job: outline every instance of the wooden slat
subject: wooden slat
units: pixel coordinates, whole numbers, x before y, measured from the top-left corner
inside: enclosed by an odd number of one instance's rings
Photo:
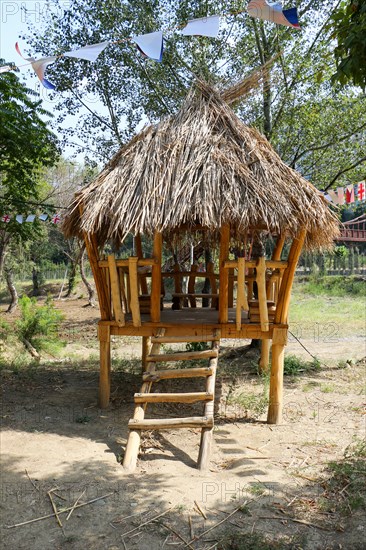
[[[152,268],[151,296],[151,322],[160,322],[160,310],[161,288],[161,270],[162,248],[162,237],[161,233],[156,232],[154,236],[153,249],[153,255],[155,262]]]
[[[111,286],[111,292],[114,315],[116,321],[123,326],[125,325],[125,316],[122,309],[121,298],[121,293],[119,281],[119,278],[115,261],[115,256],[112,254],[108,256],[109,275]]]
[[[248,310],[249,308],[246,294],[245,289],[245,268],[246,270],[245,261],[245,257],[238,257],[238,275],[237,292],[236,315],[236,326],[237,330],[241,330],[241,324],[242,310]]]
[[[206,359],[217,356],[217,351],[213,350],[205,350],[201,351],[179,352],[169,354],[165,354],[151,355],[147,356],[147,362],[160,362],[181,361],[199,359]]]
[[[213,393],[203,392],[194,392],[190,393],[135,393],[134,398],[135,403],[168,403],[172,402],[179,403],[194,403],[202,401],[212,401],[214,397]]]
[[[209,332],[205,331],[207,332],[197,335],[177,336],[172,336],[152,337],[152,343],[176,343],[197,342],[206,342],[215,340],[219,340],[219,338],[214,336],[214,331]]]
[[[143,258],[138,260],[138,267],[148,266],[152,266],[156,264],[155,258]],[[116,262],[117,267],[128,267],[129,263],[129,259],[117,259]],[[108,267],[108,261],[106,260],[99,260],[98,263],[99,267]]]
[[[135,241],[136,253],[139,259],[139,261],[143,259],[143,254],[141,237],[140,233],[135,236]],[[141,287],[141,293],[144,294],[148,294],[148,291],[146,277],[143,273],[139,278]]]
[[[224,265],[228,258],[229,253],[230,233],[230,227],[227,223],[221,227],[220,240],[220,248],[219,267],[220,271],[219,290],[219,323],[227,323],[228,319],[228,270],[224,269]]]
[[[261,330],[265,332],[269,330],[269,324],[267,304],[266,287],[266,280],[265,276],[266,268],[266,262],[264,257],[260,257],[257,261],[256,274],[256,279],[258,291],[258,297],[260,316],[260,320]]]
[[[218,302],[218,297],[216,280],[217,276],[214,272],[214,266],[213,262],[208,262],[207,267],[207,277],[209,278],[211,287],[212,298],[211,305],[213,308],[217,308]]]
[[[129,310],[127,302],[126,291],[125,278],[125,274],[122,269],[117,267],[119,282],[121,297],[122,308],[124,312],[128,312]]]
[[[288,265],[286,261],[279,261],[267,260],[266,263],[266,268],[269,269],[278,269],[282,270],[286,269],[287,265]],[[237,260],[228,260],[224,262],[224,268],[229,269],[233,268],[237,268]],[[246,263],[247,268],[252,268],[257,267],[257,260],[247,260]]]
[[[218,294],[217,293],[213,294],[209,293],[172,293],[172,297],[186,297],[205,298],[213,298],[213,297],[217,298],[218,296]]]
[[[208,376],[212,374],[212,369],[208,367],[203,368],[197,368],[175,369],[161,370],[153,372],[145,373],[143,375],[143,380],[156,382],[160,380],[167,379],[190,378],[200,377],[204,377]]]
[[[138,257],[129,257],[129,276],[130,298],[130,307],[132,315],[133,322],[133,326],[137,327],[141,326],[140,305],[139,306],[138,279],[137,269]]]
[[[146,420],[131,419],[128,424],[129,429],[144,430],[153,430],[155,429],[160,430],[164,429],[185,428],[190,428],[213,427],[213,419],[204,417],[187,417],[185,418],[157,419],[144,419]]]
[[[234,272],[234,268],[230,268],[229,270],[228,281],[228,307],[231,308],[233,307],[234,299],[234,279],[235,281]]]

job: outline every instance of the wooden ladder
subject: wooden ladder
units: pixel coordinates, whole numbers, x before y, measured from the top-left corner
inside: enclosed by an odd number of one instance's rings
[[[203,470],[208,468],[210,450],[213,432],[214,418],[215,383],[220,341],[220,332],[217,328],[210,333],[199,336],[164,336],[165,329],[160,329],[157,334],[149,339],[143,374],[143,382],[140,392],[135,394],[134,399],[136,405],[133,418],[128,423],[129,433],[123,465],[126,470],[130,472],[135,470],[141,439],[141,431],[184,428],[201,428],[201,437],[198,461],[198,469]],[[145,414],[148,403],[195,403],[204,402],[203,416],[199,417],[187,417],[160,419],[146,419]],[[171,379],[192,378],[205,377],[205,391],[186,393],[152,393],[153,384],[163,380]],[[191,351],[160,354],[161,344],[184,343],[190,342],[211,342],[211,349],[200,351]],[[208,358],[208,367],[159,369],[160,363]]]

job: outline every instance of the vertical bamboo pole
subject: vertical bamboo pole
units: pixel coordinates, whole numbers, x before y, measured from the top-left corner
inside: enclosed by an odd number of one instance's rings
[[[267,418],[268,424],[277,424],[281,422],[282,418],[283,390],[283,381],[284,351],[285,343],[274,339],[272,347],[272,355],[270,385],[270,399]],[[291,295],[291,291],[297,264],[306,236],[306,229],[300,231],[298,238],[294,238],[288,257],[288,264],[282,279],[276,311],[275,320],[275,324],[287,324],[288,318],[288,313]]]
[[[233,297],[234,291],[234,268],[230,268],[228,271],[228,308],[233,308],[234,296]]]
[[[283,389],[283,379],[284,357],[284,345],[280,344],[272,344],[272,354],[271,369],[270,382],[269,405],[267,419],[268,424],[277,424],[281,423],[282,419]]]
[[[217,294],[216,275],[215,277],[214,270],[214,266],[213,262],[208,262],[207,267],[208,279],[209,277],[211,288],[211,293],[213,294]],[[218,303],[217,297],[213,297],[211,301],[211,307],[217,309],[217,301]]]
[[[152,347],[151,341],[151,337],[146,336],[142,336],[142,372],[145,372],[147,365],[146,357],[148,356],[151,350],[151,345]]]
[[[99,325],[98,330],[98,335],[100,346],[100,370],[99,387],[98,404],[101,409],[108,407],[110,395],[110,374],[111,370],[110,349],[110,325]]]
[[[259,364],[259,371],[261,374],[267,372],[269,367],[270,345],[271,342],[270,339],[262,339],[261,342],[261,354]]]
[[[256,279],[258,291],[258,300],[260,320],[261,330],[266,333],[269,329],[269,323],[267,302],[266,287],[266,264],[265,259],[263,256],[257,259],[256,275]]]
[[[156,263],[153,264],[152,269],[151,296],[151,322],[160,322],[160,311],[161,289],[161,272],[162,250],[162,233],[156,232],[154,236],[153,247],[153,257]]]
[[[224,263],[228,258],[229,254],[230,232],[230,228],[229,224],[226,224],[221,227],[220,240],[219,272],[219,323],[228,323],[228,270],[224,267]]]
[[[112,301],[114,313],[115,320],[121,325],[125,325],[125,318],[124,314],[122,310],[121,297],[121,291],[119,282],[119,278],[114,255],[113,254],[108,256],[108,260],[109,272],[111,287]]]
[[[245,284],[245,257],[239,257],[238,260],[237,285],[237,292],[236,315],[236,329],[239,330],[241,329],[241,324],[242,310],[248,310],[249,308],[247,299],[246,295]]]
[[[135,236],[135,241],[136,255],[137,255],[139,259],[143,258],[143,254],[141,237],[140,233]],[[140,275],[139,280],[140,278],[141,292],[143,294],[148,294],[148,290],[146,276],[144,275]]]
[[[137,327],[141,326],[140,307],[139,303],[138,288],[138,276],[137,267],[138,257],[131,257],[128,259],[129,267],[129,277],[130,285],[129,283],[130,291],[130,307],[132,315],[133,326]]]

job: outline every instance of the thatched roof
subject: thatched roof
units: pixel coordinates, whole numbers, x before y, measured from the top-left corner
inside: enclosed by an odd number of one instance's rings
[[[243,235],[253,227],[265,228],[275,234],[286,232],[295,237],[302,227],[308,230],[307,245],[313,247],[329,246],[338,231],[338,224],[321,193],[298,173],[287,166],[276,153],[265,137],[256,130],[245,125],[235,114],[226,101],[231,101],[230,91],[222,94],[200,81],[192,89],[178,113],[144,129],[117,153],[93,182],[84,188],[75,198],[63,223],[66,236],[81,235],[82,231],[96,234],[100,245],[109,240],[120,242],[130,233],[153,234],[157,229],[166,235],[197,224],[214,234],[222,225],[229,222],[236,235]]]

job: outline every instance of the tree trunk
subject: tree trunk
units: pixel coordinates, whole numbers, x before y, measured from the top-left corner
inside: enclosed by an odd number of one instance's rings
[[[11,268],[4,268],[7,286],[9,292],[11,297],[11,301],[8,307],[7,312],[7,313],[11,313],[16,309],[18,302],[18,295],[13,279],[13,272]]]
[[[85,253],[85,249],[80,256],[80,258],[79,265],[81,278],[84,284],[87,289],[88,295],[88,306],[95,307],[95,295],[93,287],[91,285],[87,279],[85,272],[84,263]]]
[[[70,261],[70,270],[68,280],[68,288],[67,293],[65,297],[69,298],[74,290],[76,285],[76,281],[77,263],[72,261]]]
[[[0,279],[1,279],[4,269],[5,258],[7,246],[9,244],[10,240],[10,235],[4,231],[0,231]]]

